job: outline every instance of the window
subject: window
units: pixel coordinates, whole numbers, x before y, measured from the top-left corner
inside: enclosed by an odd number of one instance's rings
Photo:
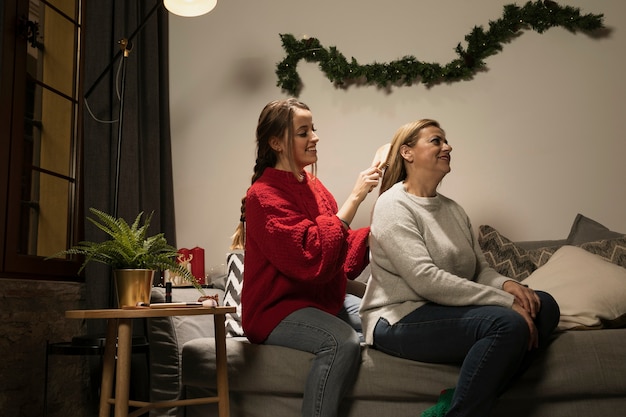
[[[1,227],[0,276],[42,279],[77,280],[76,273],[80,265],[77,261],[65,260],[45,261],[45,258],[76,243],[81,233],[80,153],[82,141],[81,131],[82,107],[80,103],[81,86],[82,0],[67,0],[31,1],[5,0],[0,16],[2,28],[0,70],[2,76],[0,85],[0,191],[5,196],[4,204],[0,203]]]

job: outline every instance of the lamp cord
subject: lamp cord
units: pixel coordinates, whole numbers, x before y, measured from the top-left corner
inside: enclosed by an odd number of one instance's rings
[[[119,119],[111,120],[103,120],[98,118],[93,112],[89,105],[87,96],[85,96],[84,101],[85,107],[92,118],[94,120],[99,123],[108,124],[112,124],[118,122]],[[115,85],[116,89],[116,93],[118,101],[121,100],[119,87],[121,70],[122,66],[122,60],[120,60],[116,74],[116,80]]]

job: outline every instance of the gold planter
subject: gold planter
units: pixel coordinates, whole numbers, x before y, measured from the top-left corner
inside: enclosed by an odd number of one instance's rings
[[[122,269],[114,271],[115,281],[119,307],[121,308],[128,307],[134,307],[142,303],[149,304],[150,302],[151,289],[155,271],[143,269]]]

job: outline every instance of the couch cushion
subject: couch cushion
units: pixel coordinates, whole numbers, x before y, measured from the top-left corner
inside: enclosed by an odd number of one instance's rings
[[[626,396],[626,380],[623,376],[626,353],[626,329],[579,332],[569,331],[558,333],[546,352],[542,352],[522,378],[502,397],[523,399],[536,398],[558,400],[564,398]],[[440,391],[455,385],[458,377],[458,367],[453,365],[430,364],[394,357],[363,345],[362,362],[357,380],[347,399],[403,401],[422,401],[435,402]],[[252,344],[241,338],[227,338],[227,348],[230,391],[234,393],[248,392],[283,397],[300,396],[313,358],[312,354],[282,347]],[[185,344],[183,350],[183,384],[215,389],[215,346],[213,338],[192,340]]]
[[[580,247],[591,253],[595,254],[610,262],[620,266],[626,268],[626,237],[583,243]]]
[[[623,376],[626,370],[623,358],[626,357],[626,329],[606,329],[602,330],[578,331],[567,331],[555,333],[555,338],[544,353],[540,354],[522,377],[510,390],[503,394],[503,398],[535,399],[542,402],[549,400],[555,401],[582,398],[605,398],[626,396],[626,380]]]
[[[291,395],[301,393],[314,355],[309,353],[279,346],[261,345],[252,344],[242,337],[232,337],[226,339],[229,382],[230,391],[242,391],[269,392]],[[215,387],[215,345],[213,337],[188,341],[183,347],[183,360],[182,369],[183,381],[184,385]]]
[[[561,310],[560,329],[618,327],[626,324],[626,269],[606,261],[600,257],[585,250],[574,246],[562,246],[550,259],[546,264],[532,273],[523,283],[536,290],[542,290],[551,294],[559,305]]]
[[[244,338],[226,338],[229,378],[229,387],[232,392],[247,392],[264,393],[283,396],[301,396],[314,355],[310,353],[279,346],[252,344]],[[362,350],[362,363],[357,381],[349,397],[359,398],[380,398],[399,399],[418,394],[436,397],[436,392],[431,389],[434,380],[443,386],[452,386],[456,381],[458,370],[457,366],[426,364],[394,357],[363,345]],[[215,388],[215,344],[213,338],[191,340],[183,346],[182,382],[186,385]]]
[[[624,237],[624,234],[611,230],[598,222],[578,213],[573,223],[569,234],[567,238],[567,244],[577,246],[587,242],[611,239],[622,237]]]
[[[499,273],[510,278],[520,281],[528,277],[535,270],[547,262],[559,246],[542,247],[534,249],[526,249],[507,238],[501,234],[493,227],[486,225],[480,225],[479,230],[478,241],[487,263]]]

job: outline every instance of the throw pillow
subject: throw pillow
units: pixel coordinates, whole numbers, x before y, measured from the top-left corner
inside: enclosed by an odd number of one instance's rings
[[[533,289],[547,292],[553,296],[559,305],[561,313],[560,321],[558,326],[558,330],[579,329],[592,329],[621,327],[626,325],[626,269],[606,261],[598,256],[578,247],[566,245],[557,250],[546,264],[532,273],[523,283]]]
[[[588,242],[604,240],[617,238],[626,236],[624,234],[610,230],[610,229],[594,220],[590,219],[579,213],[576,217],[574,221],[567,239],[567,244],[570,245],[579,246],[584,243]]]
[[[243,251],[235,251],[227,253],[227,275],[224,293],[224,306],[235,306],[238,310],[234,313],[229,313],[225,314],[226,332],[227,336],[233,337],[240,336],[244,336],[244,333],[241,322],[241,292],[243,281],[244,257]]]
[[[538,248],[531,250],[524,249],[502,235],[493,227],[486,225],[480,225],[479,230],[478,241],[488,264],[500,274],[520,281],[530,276],[530,274],[549,260],[552,255],[558,248],[558,246]]]
[[[626,268],[626,237],[611,239],[584,243],[579,246],[588,251],[601,257],[610,262],[620,266]]]

